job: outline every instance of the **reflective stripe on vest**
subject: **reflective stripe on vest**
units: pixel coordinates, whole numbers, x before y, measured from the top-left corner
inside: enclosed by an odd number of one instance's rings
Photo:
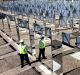
[[[45,49],[45,41],[41,40],[39,44],[39,48],[43,49],[44,47]]]
[[[26,54],[27,52],[27,50],[26,45],[22,46],[21,44],[20,46],[19,53],[22,54]]]

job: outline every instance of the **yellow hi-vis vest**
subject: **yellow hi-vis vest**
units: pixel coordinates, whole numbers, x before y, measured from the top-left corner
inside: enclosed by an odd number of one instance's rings
[[[19,52],[21,54],[27,54],[27,49],[26,45],[22,46],[23,45],[20,45]]]
[[[44,40],[40,40],[39,45],[40,50],[41,49],[45,48],[45,41]]]

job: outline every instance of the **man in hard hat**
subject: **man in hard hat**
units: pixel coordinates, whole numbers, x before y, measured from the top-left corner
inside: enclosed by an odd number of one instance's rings
[[[28,54],[27,50],[28,52],[28,47],[25,45],[23,40],[21,40],[20,43],[19,48],[19,52],[21,63],[21,68],[25,67],[24,66],[24,60],[26,60],[26,61],[30,66],[31,64],[29,60]]]
[[[39,40],[39,57],[38,58],[40,62],[41,60],[41,54],[43,59],[47,59],[45,56],[45,45],[46,47],[45,43],[44,38],[42,35],[40,42]]]

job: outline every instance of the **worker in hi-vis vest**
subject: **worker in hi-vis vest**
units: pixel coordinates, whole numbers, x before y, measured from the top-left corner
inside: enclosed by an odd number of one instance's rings
[[[38,58],[40,62],[41,60],[41,56],[42,54],[42,59],[47,59],[45,56],[45,49],[46,43],[45,45],[44,37],[42,36],[40,41],[39,42],[39,57]]]
[[[21,68],[25,67],[24,66],[24,60],[26,60],[26,64],[27,62],[30,66],[31,64],[29,60],[28,54],[27,50],[28,52],[28,47],[25,45],[23,40],[21,40],[20,43],[19,48],[19,52],[21,63]]]

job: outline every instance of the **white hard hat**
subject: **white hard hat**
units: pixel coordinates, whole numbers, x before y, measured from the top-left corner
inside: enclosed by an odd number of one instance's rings
[[[41,37],[45,37],[43,34]]]
[[[25,41],[21,40],[20,39],[20,43]]]

